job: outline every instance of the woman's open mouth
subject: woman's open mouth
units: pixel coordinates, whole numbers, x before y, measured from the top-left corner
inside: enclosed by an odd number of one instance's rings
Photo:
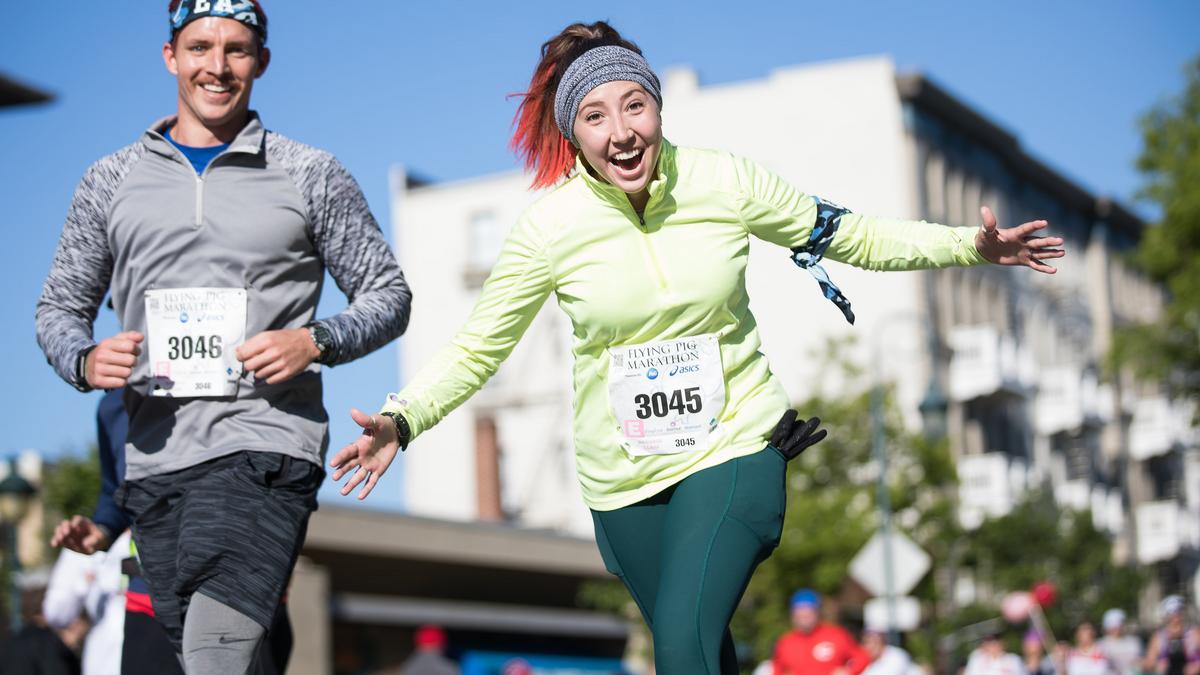
[[[611,156],[609,162],[624,174],[630,174],[636,172],[640,165],[644,154],[644,149],[637,149],[629,151],[621,152]]]

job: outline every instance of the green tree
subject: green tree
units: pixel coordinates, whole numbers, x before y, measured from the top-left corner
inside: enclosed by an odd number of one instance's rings
[[[837,356],[835,349],[824,361],[841,370],[836,379],[849,383],[850,395],[818,395],[795,406],[803,416],[818,414],[830,435],[788,465],[788,502],[781,545],[758,569],[732,622],[736,639],[752,648],[756,660],[768,658],[778,637],[790,628],[788,600],[792,590],[807,586],[829,596],[840,593],[847,581],[849,562],[880,526],[876,498],[876,466],[871,457],[870,390],[861,370]],[[884,407],[889,492],[894,514],[894,526],[918,543],[935,560],[947,560],[959,532],[952,503],[958,480],[946,442],[932,442],[905,429],[898,406],[888,391]],[[927,575],[912,594],[932,607],[938,597],[933,573]],[[933,642],[915,634],[909,644],[919,658],[932,659]]]
[[[1193,397],[1200,396],[1200,56],[1185,66],[1185,91],[1153,108],[1141,121],[1144,147],[1137,164],[1146,182],[1138,197],[1156,205],[1162,214],[1161,222],[1147,229],[1133,259],[1150,278],[1165,285],[1169,298],[1163,320],[1155,324],[1126,327],[1118,331],[1112,356],[1115,364],[1132,366],[1139,376],[1166,383],[1177,393]]]
[[[70,455],[64,454],[45,467],[41,495],[46,511],[47,528],[53,528],[61,518],[77,515],[89,515],[93,512],[99,496],[100,488],[100,474],[98,450],[93,444],[84,455]]]
[[[1029,492],[1009,515],[987,521],[968,538],[968,553],[964,561],[978,572],[986,570],[990,583],[998,592],[1028,590],[1039,581],[1050,581],[1057,589],[1058,600],[1046,610],[1046,617],[1058,638],[1069,638],[1075,626],[1086,620],[1097,624],[1106,608],[1119,607],[1133,614],[1145,576],[1134,568],[1117,564],[1112,557],[1112,540],[1093,526],[1091,511],[1060,510],[1047,490]]]
[[[910,594],[920,600],[926,612],[927,628],[908,634],[907,646],[919,662],[934,663],[939,639],[963,627],[999,616],[999,607],[983,603],[960,608],[945,616],[936,613],[949,589],[937,585],[951,566],[959,573],[986,577],[998,597],[1007,591],[1029,589],[1037,581],[1050,580],[1059,588],[1059,600],[1046,614],[1059,636],[1085,618],[1095,621],[1108,606],[1133,610],[1142,579],[1139,573],[1112,562],[1112,541],[1093,527],[1090,512],[1074,513],[1060,510],[1046,491],[1032,491],[1007,517],[987,520],[976,532],[964,532],[958,522],[956,507],[958,482],[953,458],[946,440],[931,441],[906,429],[898,406],[889,390],[884,399],[884,426],[888,459],[888,483],[895,527],[918,543],[932,558],[932,569]],[[826,373],[830,380],[845,383],[843,395],[819,394],[795,406],[803,416],[818,414],[830,436],[788,464],[787,503],[781,546],[757,570],[731,623],[736,641],[751,650],[754,661],[769,658],[775,641],[790,628],[788,599],[794,589],[807,586],[827,595],[838,595],[846,586],[850,561],[880,526],[876,503],[876,470],[871,454],[870,389],[863,373],[832,348],[820,360],[839,372]],[[618,581],[590,583],[580,597],[580,604],[620,614],[643,631],[638,611]],[[647,644],[644,631],[639,644]]]
[[[99,494],[100,479],[97,447],[93,445],[84,456],[64,455],[52,463],[48,463],[43,467],[42,482],[38,495],[45,509],[45,529],[44,546],[49,547],[49,534],[62,517],[77,514],[91,514]],[[8,589],[12,562],[5,557],[0,563],[0,589]],[[6,613],[9,600],[6,591],[1,593]]]

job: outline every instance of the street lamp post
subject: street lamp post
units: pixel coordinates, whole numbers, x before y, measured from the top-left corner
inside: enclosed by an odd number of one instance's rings
[[[927,438],[937,440],[945,437],[947,433],[947,422],[949,402],[942,390],[938,380],[938,368],[936,351],[932,354],[933,366],[930,378],[930,382],[924,397],[918,407],[922,420],[922,428]]]
[[[872,393],[871,397],[872,443],[873,456],[877,465],[877,504],[880,514],[880,531],[883,537],[884,585],[888,622],[888,644],[898,645],[894,559],[892,544],[892,512],[887,481],[887,470],[888,464],[883,416],[882,338],[884,329],[898,320],[913,319],[920,321],[921,317],[906,313],[885,317],[875,326],[872,343]],[[928,437],[937,438],[945,434],[947,401],[940,388],[936,327],[930,321],[923,321],[930,348],[931,367],[930,382],[919,408],[922,418],[923,430]]]
[[[883,391],[879,378],[878,348],[876,349],[875,360],[875,380],[871,397],[872,439],[873,453],[877,466],[877,501],[881,521],[880,530],[883,536],[884,585],[888,622],[888,643],[896,646],[899,642],[897,628],[896,607],[894,585],[894,565],[892,545],[891,521],[892,515],[889,492],[886,479],[887,469],[887,455],[885,447],[882,406]]]
[[[0,524],[7,532],[5,544],[5,554],[9,564],[9,618],[10,632],[14,634],[21,628],[21,610],[20,591],[17,584],[17,577],[21,569],[18,550],[17,529],[27,512],[32,498],[36,492],[36,488],[18,474],[15,461],[9,461],[10,470],[8,475],[0,484]]]

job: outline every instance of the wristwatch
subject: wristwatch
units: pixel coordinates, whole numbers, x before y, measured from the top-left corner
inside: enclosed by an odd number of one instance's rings
[[[386,411],[380,414],[391,419],[395,428],[400,449],[402,452],[406,450],[408,444],[411,439],[411,430],[407,421],[401,413],[397,412]]]
[[[326,364],[332,355],[334,347],[334,341],[329,331],[324,325],[317,322],[306,324],[311,337],[320,354],[315,359],[316,363]]]

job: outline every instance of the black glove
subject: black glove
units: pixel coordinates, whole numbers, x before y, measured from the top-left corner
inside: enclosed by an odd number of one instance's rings
[[[824,439],[827,434],[826,429],[817,430],[821,420],[815,416],[808,420],[798,419],[797,411],[789,409],[783,416],[777,425],[770,439],[770,445],[778,449],[787,460],[792,460],[810,446]]]

